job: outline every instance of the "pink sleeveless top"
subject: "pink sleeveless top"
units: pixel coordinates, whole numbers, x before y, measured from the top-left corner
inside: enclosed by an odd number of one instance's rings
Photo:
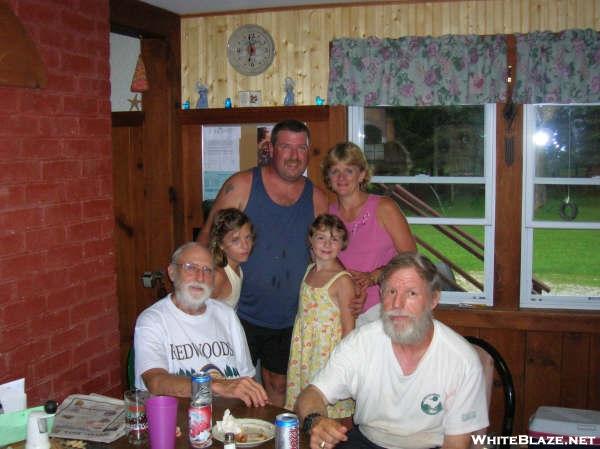
[[[376,209],[381,197],[370,194],[356,219],[351,222],[343,220],[349,234],[348,248],[340,253],[339,258],[346,269],[364,272],[370,272],[387,264],[397,253],[393,241],[385,229],[377,222]],[[363,307],[364,312],[380,301],[378,284],[367,288],[367,297]],[[340,217],[338,204],[331,204],[328,212]]]

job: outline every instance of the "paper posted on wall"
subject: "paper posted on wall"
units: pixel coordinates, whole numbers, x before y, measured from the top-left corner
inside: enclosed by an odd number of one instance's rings
[[[127,427],[125,421],[125,409],[123,400],[116,399],[100,395],[83,395],[75,394],[67,397],[58,408],[50,436],[61,438],[76,439],[107,443],[114,441],[127,433]]]

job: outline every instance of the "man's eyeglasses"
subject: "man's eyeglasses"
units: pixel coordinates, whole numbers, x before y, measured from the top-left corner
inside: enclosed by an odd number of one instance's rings
[[[200,273],[204,276],[208,275],[212,275],[214,271],[212,267],[204,265],[205,266],[200,266],[196,264],[189,262],[184,263],[176,263],[172,264],[181,268],[185,274],[196,275]]]

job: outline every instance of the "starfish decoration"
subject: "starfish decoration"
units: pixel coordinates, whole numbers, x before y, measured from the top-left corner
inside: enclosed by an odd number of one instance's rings
[[[141,107],[141,100],[139,97],[137,93],[136,93],[133,98],[126,100],[130,102],[130,106],[129,111],[131,111],[135,110],[139,111],[141,110],[140,105]]]

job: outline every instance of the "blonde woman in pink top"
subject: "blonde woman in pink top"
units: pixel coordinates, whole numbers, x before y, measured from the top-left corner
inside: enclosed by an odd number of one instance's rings
[[[327,154],[322,164],[322,176],[327,187],[337,195],[337,201],[329,206],[329,212],[341,218],[348,230],[349,236],[348,247],[340,253],[339,258],[347,270],[351,272],[355,283],[357,296],[365,298],[361,312],[365,312],[379,302],[379,293],[377,282],[381,269],[398,253],[408,251],[416,251],[415,241],[405,217],[395,202],[389,198],[382,196],[369,194],[365,191],[370,178],[368,164],[361,149],[351,141],[335,145]]]

